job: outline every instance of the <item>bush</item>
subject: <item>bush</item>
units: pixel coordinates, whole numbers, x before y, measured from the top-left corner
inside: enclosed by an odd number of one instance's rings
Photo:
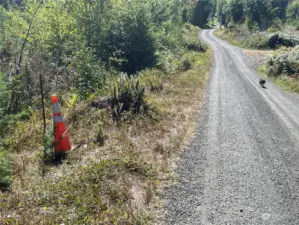
[[[287,75],[298,74],[299,72],[299,46],[297,46],[289,52],[284,53],[277,56],[274,56],[269,59],[267,64],[268,66],[268,76],[276,76],[284,74]]]
[[[274,49],[278,48],[282,46],[289,47],[293,47],[299,44],[299,38],[295,36],[288,35],[283,33],[278,32],[280,33],[269,34],[265,32],[259,32],[251,35],[243,41],[243,44],[248,47],[252,48],[263,49]]]
[[[83,98],[87,98],[90,94],[101,88],[105,85],[106,77],[108,77],[108,73],[100,64],[99,60],[95,57],[94,52],[87,48],[77,53],[77,54],[73,59],[72,65],[74,69],[75,76],[73,81],[77,90],[79,97]]]
[[[270,35],[268,42],[269,47],[272,49],[278,48],[278,47],[282,46],[289,47],[293,47],[299,44],[299,38],[295,36],[291,36],[286,34],[280,33],[277,33]]]
[[[157,66],[157,68],[164,72],[164,73],[168,75],[178,73],[176,72],[180,71],[180,58],[182,54],[183,53],[175,54],[171,51],[169,50],[167,51],[163,51],[159,52],[159,60]]]
[[[242,42],[245,46],[251,48],[264,49],[268,49],[269,47],[268,43],[269,39],[266,33],[255,33],[247,38]]]

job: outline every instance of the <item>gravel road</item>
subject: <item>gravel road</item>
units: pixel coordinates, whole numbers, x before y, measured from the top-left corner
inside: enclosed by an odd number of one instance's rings
[[[183,155],[177,171],[179,177],[178,182],[166,191],[166,224],[239,225],[243,224],[266,225],[299,225],[299,95],[286,92],[267,82],[265,90],[258,85],[259,77],[251,66],[252,64],[249,58],[243,54],[241,50],[214,36],[212,30],[203,30],[200,37],[212,46],[214,51],[214,64],[206,95],[205,104],[202,110],[195,136],[188,149]]]

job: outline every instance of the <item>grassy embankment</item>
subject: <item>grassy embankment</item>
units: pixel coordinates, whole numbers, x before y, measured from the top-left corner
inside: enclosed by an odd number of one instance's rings
[[[209,48],[206,52],[189,51],[182,57],[184,69],[177,73],[165,76],[158,70],[143,71],[138,79],[140,83],[146,86],[146,94],[144,98],[148,109],[146,113],[138,115],[127,113],[117,120],[112,118],[111,108],[99,109],[88,107],[90,100],[76,103],[76,98],[71,94],[62,95],[61,107],[73,144],[80,147],[70,152],[66,160],[60,165],[43,165],[42,160],[43,156],[42,137],[42,116],[40,112],[32,110],[29,120],[17,122],[6,141],[6,145],[13,150],[13,175],[9,191],[0,193],[0,224],[125,224],[151,224],[155,217],[155,208],[160,206],[163,186],[172,181],[173,177],[173,169],[177,158],[191,136],[203,98],[204,89],[212,64],[212,52]],[[47,101],[47,125],[51,128],[51,102]],[[49,132],[47,140],[52,140],[51,132]],[[104,96],[92,96],[93,100]]]

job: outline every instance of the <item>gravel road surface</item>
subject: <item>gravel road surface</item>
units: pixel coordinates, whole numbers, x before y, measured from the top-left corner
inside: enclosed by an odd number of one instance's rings
[[[299,95],[294,94],[283,91],[269,83],[266,83],[266,89],[261,88],[258,83],[259,77],[251,66],[250,59],[243,54],[241,50],[214,36],[212,30],[203,30],[200,37],[212,46],[214,51],[214,64],[198,126],[193,140],[188,149],[183,155],[177,171],[179,177],[178,182],[166,191],[166,224],[239,225],[243,224],[264,225],[299,225]]]

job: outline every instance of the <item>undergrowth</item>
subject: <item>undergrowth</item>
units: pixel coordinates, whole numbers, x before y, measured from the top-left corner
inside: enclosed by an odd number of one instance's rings
[[[138,76],[127,77],[112,81],[110,91],[94,93],[82,101],[76,98],[74,94],[62,94],[59,98],[62,112],[69,131],[72,143],[75,149],[69,153],[67,159],[59,166],[48,164],[43,175],[41,167],[44,152],[51,158],[51,130],[48,131],[45,144],[47,152],[42,145],[43,136],[41,131],[42,115],[38,110],[30,110],[28,119],[16,122],[13,130],[9,130],[9,134],[1,144],[14,154],[12,164],[1,164],[0,171],[6,173],[9,179],[5,181],[7,185],[11,182],[10,191],[0,192],[0,224],[60,224],[151,224],[157,213],[153,207],[160,207],[161,201],[159,195],[161,187],[171,181],[173,176],[171,172],[176,158],[186,142],[196,122],[196,116],[199,110],[204,88],[212,63],[212,53],[209,49],[206,53],[191,51],[185,51],[183,57],[168,62],[169,71],[161,69],[150,69],[139,72]],[[102,97],[102,93],[107,93],[113,104],[103,109],[99,109],[88,107],[90,100]],[[46,101],[47,128],[52,128],[51,107],[51,101]]]

